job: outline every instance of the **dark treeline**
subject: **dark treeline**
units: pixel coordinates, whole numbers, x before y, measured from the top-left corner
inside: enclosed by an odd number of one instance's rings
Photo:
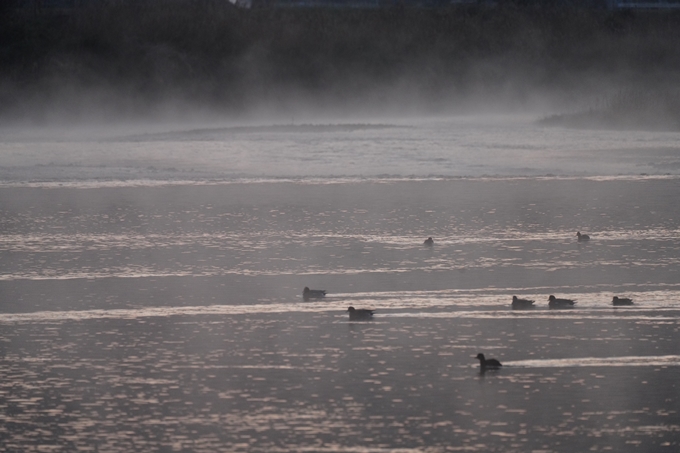
[[[39,119],[53,110],[61,117],[90,115],[93,110],[109,114],[147,114],[171,105],[237,113],[259,105],[285,109],[298,102],[321,108],[349,107],[367,104],[392,106],[415,103],[444,111],[458,102],[495,98],[525,102],[536,93],[560,93],[566,99],[577,93],[596,95],[600,90],[628,88],[643,84],[670,87],[680,79],[680,14],[668,12],[637,12],[511,4],[449,8],[323,9],[240,9],[223,0],[186,0],[110,1],[100,0],[69,11],[38,11],[28,8],[5,7],[0,13],[0,114],[6,117]]]

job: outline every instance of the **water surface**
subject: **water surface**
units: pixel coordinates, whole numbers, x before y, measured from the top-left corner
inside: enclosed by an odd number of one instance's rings
[[[680,257],[680,179],[673,174],[673,134],[548,131],[520,122],[497,128],[440,121],[365,128],[165,131],[93,141],[5,139],[0,158],[9,173],[0,191],[0,442],[7,451],[310,452],[477,452],[676,451],[680,442],[679,397]],[[503,361],[503,369],[481,373],[474,356],[480,352]],[[347,306],[377,309],[372,322],[349,322]],[[576,299],[575,309],[548,310],[549,294]],[[535,299],[534,310],[511,310],[511,295]],[[325,300],[303,301],[303,286],[328,290]],[[634,298],[633,307],[612,307],[612,296]],[[83,154],[107,161],[90,168],[78,163]],[[252,174],[275,150],[281,159]],[[576,242],[576,230],[592,235],[589,243]],[[248,146],[241,160],[231,160],[235,149]],[[146,156],[156,158],[154,179]],[[422,244],[429,235],[436,241],[432,248]],[[41,165],[18,165],[23,157]],[[125,157],[128,167],[110,163]],[[226,168],[246,174],[227,176]],[[131,178],[119,177],[125,167]]]

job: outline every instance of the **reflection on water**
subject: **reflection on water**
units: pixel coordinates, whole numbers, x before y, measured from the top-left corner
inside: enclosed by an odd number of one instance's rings
[[[672,200],[679,195],[676,179],[622,180],[492,179],[483,180],[404,181],[387,183],[370,180],[354,184],[319,185],[287,183],[105,189],[5,189],[0,219],[3,229],[0,247],[13,253],[0,255],[0,280],[200,277],[231,278],[305,276],[324,276],[327,280],[354,281],[354,290],[419,289],[501,287],[568,287],[572,290],[597,285],[645,284],[658,285],[676,282],[672,272],[680,263],[680,228],[674,220],[679,213]],[[585,222],[593,239],[587,244],[576,243],[575,232]],[[423,237],[434,236],[435,248],[422,248]],[[445,279],[433,279],[436,273],[453,273]]]
[[[129,319],[157,317],[208,315],[247,315],[289,313],[327,313],[331,316],[347,318],[346,307],[352,304],[379,310],[373,318],[455,318],[478,319],[520,319],[607,320],[664,321],[680,321],[680,291],[659,291],[647,293],[629,293],[639,301],[637,306],[614,307],[607,303],[607,294],[589,293],[590,301],[578,303],[576,307],[568,310],[551,310],[546,303],[524,310],[512,310],[506,296],[473,294],[481,291],[455,291],[387,293],[342,293],[326,297],[321,301],[274,303],[270,302],[253,305],[160,306],[126,309],[101,309],[83,310],[37,311],[26,313],[0,313],[0,323],[79,321],[98,319]],[[505,294],[513,292],[508,289],[498,290]]]
[[[679,186],[675,179],[493,179],[483,180],[370,181],[314,185],[278,182],[177,187],[57,188],[2,188],[0,223],[0,443],[6,451],[197,452],[425,452],[468,451],[485,452],[676,451],[680,444],[678,335],[680,328],[680,237]],[[373,322],[349,323],[347,306],[376,309]],[[500,359],[504,368],[480,375],[476,353]],[[578,300],[572,310],[548,310],[549,294]],[[306,286],[329,291],[324,300],[303,302],[301,290]],[[511,310],[512,295],[536,300],[532,310]],[[634,306],[612,307],[614,296],[633,298]],[[587,245],[575,242],[578,229],[593,237]],[[436,240],[430,249],[421,245],[428,235]]]
[[[352,323],[329,312],[290,313],[192,314],[127,318],[73,318],[30,320],[2,325],[0,381],[1,437],[6,448],[27,451],[93,449],[108,451],[134,451],[147,448],[174,451],[393,451],[444,452],[453,444],[467,451],[605,451],[614,445],[618,451],[654,450],[678,444],[680,399],[672,389],[680,371],[676,342],[680,321],[641,323],[634,319],[455,319],[391,317],[373,323]],[[481,350],[504,361],[502,370],[480,376],[474,354]]]

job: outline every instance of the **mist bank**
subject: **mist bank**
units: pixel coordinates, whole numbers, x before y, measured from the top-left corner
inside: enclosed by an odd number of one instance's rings
[[[622,91],[606,100],[599,105],[594,104],[586,110],[577,112],[556,114],[540,119],[537,123],[547,126],[555,126],[582,129],[640,130],[659,131],[680,131],[680,90],[668,87],[660,89],[647,89]]]
[[[180,117],[197,113],[233,115],[257,114],[264,111],[286,115],[312,111],[342,113],[459,113],[482,109],[537,109],[556,113],[584,109],[625,89],[648,87],[673,90],[680,79],[680,14],[672,12],[613,11],[559,7],[507,5],[440,8],[332,9],[240,9],[224,1],[205,0],[193,1],[94,2],[69,12],[36,14],[32,11],[7,9],[0,20],[0,116],[5,122],[11,120],[38,122],[145,117]]]

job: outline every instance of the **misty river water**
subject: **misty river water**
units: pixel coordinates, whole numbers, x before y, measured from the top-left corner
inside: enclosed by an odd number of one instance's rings
[[[177,128],[95,134],[3,131],[0,149],[0,450],[11,452],[419,452],[675,452],[680,443],[680,133],[581,131],[540,128],[527,119],[456,118],[310,126]],[[480,352],[503,361],[503,368],[482,373],[475,357]],[[547,306],[549,294],[577,300],[574,309],[552,310]],[[349,306],[376,309],[371,321],[349,321]],[[512,295],[536,300],[533,310],[511,310]],[[324,299],[303,301],[304,286],[328,291]],[[612,307],[612,296],[633,298],[634,306]],[[576,231],[590,234],[590,242],[577,242]],[[423,246],[426,237],[434,237],[434,246]]]

